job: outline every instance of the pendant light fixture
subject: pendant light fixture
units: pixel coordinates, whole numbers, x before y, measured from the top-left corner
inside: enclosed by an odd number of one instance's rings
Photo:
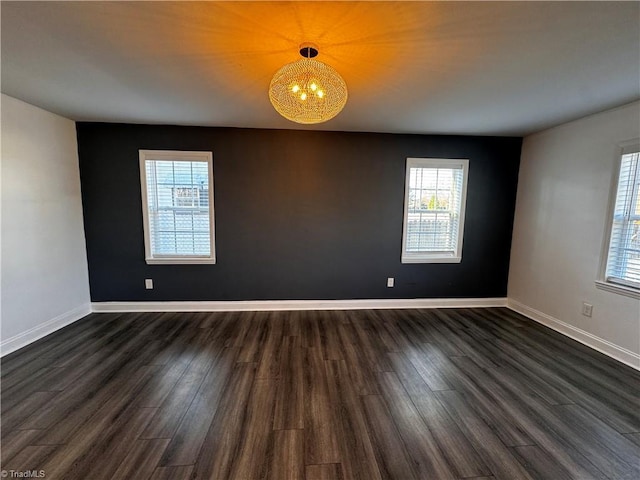
[[[269,98],[276,111],[288,120],[303,124],[312,124],[325,122],[336,116],[342,110],[346,103],[348,95],[346,84],[337,71],[330,66],[314,59],[318,54],[318,48],[314,44],[307,43],[300,45],[300,54],[303,58],[285,65],[276,72],[271,82],[269,90]]]

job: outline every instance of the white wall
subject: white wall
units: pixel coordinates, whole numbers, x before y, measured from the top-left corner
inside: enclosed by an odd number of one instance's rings
[[[76,134],[74,122],[2,94],[1,101],[1,209],[1,345],[3,355],[90,313],[90,304],[86,255],[83,224]]]
[[[575,338],[636,367],[640,366],[640,300],[597,289],[594,282],[598,278],[613,170],[615,166],[617,143],[640,136],[640,101],[587,117],[526,137],[523,144],[512,246],[508,293],[510,306]],[[593,304],[593,316],[589,318],[581,315],[582,301]]]

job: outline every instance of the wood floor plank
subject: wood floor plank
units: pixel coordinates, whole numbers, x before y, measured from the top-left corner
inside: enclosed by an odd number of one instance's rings
[[[187,466],[181,466],[159,467],[154,470],[152,474],[149,478],[149,480],[188,480],[192,479],[192,474],[194,467],[192,464]]]
[[[459,393],[454,391],[442,391],[434,393],[449,412],[451,416],[477,451],[481,452],[482,458],[486,461],[494,476],[501,480],[531,480],[532,478],[509,450],[465,401]]]
[[[640,448],[640,433],[631,433],[629,434],[623,434],[623,435],[626,439],[630,441]]]
[[[528,341],[536,341],[535,345],[541,344],[559,351],[563,351],[565,355],[560,359],[562,363],[575,369],[592,381],[594,385],[618,393],[633,403],[640,393],[640,378],[634,375],[630,376],[624,372],[630,370],[630,367],[623,365],[615,365],[612,359],[593,351],[588,347],[578,342],[574,342],[552,330],[533,324],[529,328]],[[625,381],[628,387],[621,392],[619,388],[620,381]]]
[[[576,447],[607,475],[613,478],[640,478],[640,450],[614,429],[605,424],[578,405],[561,405],[553,408],[553,409],[560,418],[564,420],[564,424],[574,433],[573,438],[579,438],[584,440],[575,443]]]
[[[545,480],[549,479],[558,480],[573,480],[575,477],[561,465],[553,461],[549,454],[537,446],[521,446],[512,448],[513,453],[535,480]]]
[[[529,434],[539,446],[549,453],[551,460],[560,464],[576,478],[585,479],[603,479],[609,478],[588,459],[576,446],[585,440],[574,437],[569,426],[564,424],[555,412],[555,408],[548,405],[540,398],[524,395],[515,379],[508,377],[502,369],[485,370],[486,381],[492,383],[493,388],[500,391],[500,395],[496,399],[496,405],[510,414]]]
[[[304,480],[343,480],[342,469],[341,464],[320,464],[316,465],[307,465],[305,469],[306,475]]]
[[[296,430],[277,430],[274,434],[274,441],[271,467],[267,478],[271,480],[305,480],[304,449],[304,432],[300,429]]]
[[[380,372],[378,376],[382,393],[388,409],[402,439],[407,456],[418,478],[436,478],[442,480],[453,479],[457,478],[452,468],[448,465],[447,460],[427,427],[395,374],[391,372]]]
[[[581,405],[623,434],[640,431],[640,418],[637,414],[637,400],[626,398],[627,392],[626,387],[640,383],[640,374],[621,364],[613,367],[609,364],[610,358],[605,363],[606,367],[600,375],[591,371],[585,376],[590,369],[589,364],[581,361],[570,354],[565,360],[566,352],[588,348],[549,329],[544,329],[544,335],[537,334],[537,339],[529,336],[505,330],[501,339],[497,340],[501,347],[517,348],[527,356],[547,368],[546,380],[556,385],[576,403]],[[612,378],[616,378],[620,370],[625,372],[623,376],[627,381],[612,384]],[[530,321],[527,331],[539,332],[543,327]],[[592,357],[600,358],[604,362],[603,356],[596,352],[590,352]],[[509,317],[502,312],[496,311],[502,320]],[[539,341],[547,338],[554,342],[550,344]]]
[[[486,383],[483,371],[469,357],[451,357],[446,367],[449,376],[455,377],[456,390],[461,393],[476,412],[491,428],[506,446],[518,446],[535,444],[533,439],[507,411],[495,408],[496,402],[500,392],[493,391]]]
[[[407,321],[415,325],[418,331],[422,330],[426,338],[420,343],[431,343],[435,345],[444,352],[448,356],[461,356],[465,355],[464,346],[462,340],[456,336],[451,334],[451,330],[428,309],[418,310],[412,312]]]
[[[640,373],[505,308],[260,312],[191,312],[94,314],[1,359],[2,388],[0,392],[2,469],[46,470],[46,478],[57,480],[165,479],[180,480],[262,480],[286,478],[313,480],[452,479],[627,480],[640,478]]]
[[[287,336],[298,337],[302,339],[303,334],[302,331],[302,312],[298,311],[289,311],[285,312],[282,312],[284,320],[284,324],[283,335]],[[302,340],[301,342],[301,346],[305,346]]]
[[[109,424],[110,419],[117,417],[124,408],[134,408],[137,394],[143,389],[146,384],[161,367],[155,366],[140,366],[134,369],[128,367],[123,370],[127,373],[101,388],[96,387],[96,394],[89,400],[80,404],[78,408],[71,410],[63,410],[65,416],[53,424],[38,440],[38,444],[62,444],[67,442],[81,431],[91,431],[94,424]],[[56,403],[51,410],[59,412],[60,403]]]
[[[432,391],[445,390],[451,390],[454,388],[452,382],[448,381],[443,374],[443,370],[424,353],[431,348],[431,344],[426,343],[419,347],[415,347],[408,351],[403,352],[419,374]]]
[[[339,451],[337,419],[335,415],[336,404],[332,402],[329,394],[327,373],[325,369],[325,365],[320,347],[306,347],[303,352],[303,367],[304,385],[303,389],[304,401],[305,464],[320,464],[339,463],[341,459]]]
[[[235,323],[235,319],[239,317],[239,312],[208,312],[203,318],[203,314],[193,314],[192,320],[198,323],[198,328],[203,329],[220,328],[221,324],[228,325]],[[184,317],[184,312],[182,315]]]
[[[341,360],[343,355],[338,336],[336,317],[339,319],[345,317],[344,312],[335,312],[320,311],[318,314],[318,326],[321,332],[320,337],[321,347],[323,354],[323,358],[326,360]]]
[[[134,445],[111,478],[111,480],[128,480],[136,478],[148,479],[156,469],[159,461],[163,454],[169,442],[169,439],[148,439],[150,440],[141,439]]]
[[[274,433],[272,429],[275,398],[275,388],[271,379],[265,378],[257,378],[257,370],[247,407],[245,428],[243,434],[243,440],[239,446],[237,458],[233,466],[230,478],[240,480],[244,479],[263,478],[267,475],[270,465],[268,453],[273,447]]]
[[[100,352],[102,360],[77,381],[54,397],[47,409],[38,411],[26,419],[18,428],[25,429],[43,429],[65,420],[73,413],[75,415],[80,410],[90,415],[93,410],[89,406],[98,407],[105,399],[114,395],[119,388],[107,389],[106,385],[130,384],[126,377],[141,368],[152,353],[150,350],[143,351],[141,347],[149,342],[145,339],[145,335],[153,329],[155,322],[151,322],[139,331],[139,336],[134,335],[121,341],[118,346],[123,350],[114,352],[107,348]],[[61,426],[54,435],[52,432],[49,436],[61,438],[64,436]],[[104,396],[100,402],[94,400],[94,396]],[[48,443],[61,443],[53,440]]]
[[[390,352],[386,354],[394,372],[400,380],[407,391],[410,395],[422,395],[431,393],[432,391],[425,382],[423,378],[418,372],[415,367],[406,357],[404,353]]]
[[[458,349],[466,356],[470,358],[482,368],[495,368],[500,364],[493,360],[497,359],[493,354],[485,349],[480,337],[486,337],[486,335],[474,335],[466,328],[456,327],[456,317],[451,318],[450,314],[446,314],[438,309],[434,309],[427,312],[422,312],[423,316],[432,315],[435,319],[433,321],[442,336],[453,341]]]
[[[278,430],[304,429],[304,378],[301,339],[297,337],[286,336],[282,338],[280,371],[278,377],[273,429]]]
[[[113,462],[112,458],[124,458],[139,439],[140,435],[155,413],[157,409],[142,408],[133,410],[130,415],[124,412],[122,417],[113,421],[113,423],[103,430],[99,438],[95,440],[86,441],[87,437],[79,435],[59,450],[66,456],[75,456],[75,462],[63,473],[65,480],[82,480],[88,478],[95,480],[110,480],[119,466],[118,462]],[[57,469],[61,462],[52,460]]]
[[[180,424],[171,439],[160,462],[161,466],[193,465],[196,461],[205,438],[218,407],[221,398],[235,362],[236,350],[231,348],[225,348],[207,374],[203,380],[199,389],[182,419]]]
[[[301,328],[301,332],[304,346],[311,348],[319,348],[322,354],[322,344],[318,313],[317,312],[311,311],[304,311],[300,313]]]
[[[201,386],[202,382],[225,348],[220,345],[210,342],[206,335],[196,356],[185,371],[160,407],[158,413],[143,434],[142,438],[150,439],[155,438],[171,438],[179,426],[182,419]]]
[[[268,312],[252,312],[250,316],[246,315],[243,319],[244,322],[250,322],[251,326],[244,338],[239,352],[237,358],[237,362],[250,362],[248,363],[258,362],[262,353],[261,349],[264,344],[268,331],[267,326]]]
[[[406,448],[381,396],[377,395],[367,395],[361,397],[362,404],[368,430],[376,457],[378,467],[382,478],[399,478],[409,480],[419,478],[417,472],[413,470],[412,462],[407,455]]]
[[[411,398],[424,423],[432,433],[444,456],[448,459],[448,463],[457,474],[459,478],[476,477],[490,475],[491,471],[485,462],[444,407],[436,398],[433,393],[423,393],[421,394],[412,394]]]
[[[270,313],[269,317],[266,324],[266,335],[262,339],[260,346],[262,353],[258,361],[258,367],[256,373],[256,378],[273,379],[277,378],[280,370],[280,359],[282,347],[282,343],[284,324],[283,319],[275,313]]]
[[[2,463],[2,470],[7,472],[9,476],[11,471],[20,472],[31,471],[42,472],[46,477],[53,478],[64,478],[55,475],[50,469],[47,469],[47,460],[58,450],[59,446],[53,445],[29,445],[23,448],[6,463]]]
[[[386,310],[377,314],[383,319],[382,327],[384,327],[384,334],[391,338],[392,342],[398,347],[393,351],[400,353],[414,345],[410,337],[405,336],[404,332],[399,328],[398,324],[403,322],[399,313],[393,310]]]
[[[2,443],[0,449],[0,463],[5,465],[24,448],[32,444],[33,441],[40,436],[42,432],[39,430],[14,430],[9,433],[2,439]]]
[[[342,466],[338,463],[326,463],[318,465],[307,465],[305,468],[305,480],[343,480],[342,471]]]
[[[382,310],[366,310],[362,312],[366,319],[366,322],[371,325],[371,328],[375,330],[375,334],[380,340],[381,345],[383,345],[385,352],[397,352],[401,351],[401,347],[397,342],[396,338],[393,337],[385,327],[386,321],[386,311]]]
[[[76,378],[80,377],[84,380],[83,367],[87,365],[86,370],[90,370],[98,364],[103,363],[110,352],[107,351],[108,340],[114,337],[121,338],[122,342],[136,340],[131,336],[122,335],[123,328],[133,330],[130,322],[118,322],[114,325],[106,324],[92,334],[92,338],[86,339],[84,343],[80,343],[82,350],[76,354],[72,354],[75,345],[78,340],[74,339],[67,345],[57,345],[55,350],[60,349],[60,353],[53,354],[49,351],[52,357],[39,357],[28,363],[18,371],[4,376],[2,382],[5,400],[2,405],[2,412],[16,404],[23,401],[34,392],[47,390],[46,382],[50,381],[48,373],[59,372],[66,373],[70,376],[76,374]],[[63,369],[71,365],[72,369]],[[34,365],[39,366],[34,371]]]
[[[560,389],[547,381],[548,373],[545,368],[533,360],[529,358],[517,348],[504,348],[504,343],[500,347],[497,341],[484,342],[488,350],[492,350],[496,355],[500,355],[502,359],[502,369],[510,369],[510,376],[520,381],[524,389],[543,398],[551,405],[572,404],[576,402]]]
[[[113,445],[118,446],[121,439],[137,438],[155,412],[152,410],[142,411],[135,406],[135,392],[131,395],[117,396],[97,410],[92,416],[85,421],[70,428],[59,439],[57,436],[58,428],[50,429],[49,435],[43,437],[39,442],[49,442],[52,437],[56,443],[64,443],[47,462],[44,468],[53,476],[67,479],[86,478],[87,472],[95,468],[95,459]],[[156,366],[141,367],[135,385],[143,383],[146,376],[150,375]],[[130,435],[124,432],[131,428],[137,429]]]
[[[118,342],[123,342],[134,336],[139,329],[136,326],[136,320],[143,318],[139,316],[131,317],[122,314],[118,314],[115,318],[105,318],[105,321],[91,330],[83,333],[81,331],[78,336],[61,343],[52,351],[47,354],[51,367],[64,367],[73,366],[90,356],[95,352],[107,350],[116,351],[120,345]]]
[[[33,386],[28,379],[37,379],[42,376],[44,376],[51,367],[51,362],[47,359],[43,357],[35,358],[31,361],[25,364],[23,368],[17,369],[2,378],[2,386],[4,391],[9,395],[16,398],[16,392],[22,387],[23,389],[25,383],[29,386]],[[27,391],[27,395],[35,391],[32,387]]]
[[[327,380],[330,404],[336,415],[335,425],[337,438],[339,443],[341,461],[345,480],[382,480],[381,475],[369,434],[359,398],[354,389],[347,365],[345,361],[327,361],[325,365],[327,372]]]
[[[39,416],[46,406],[50,405],[54,398],[58,396],[61,392],[47,391],[42,392],[34,392],[22,401],[15,404],[1,415],[2,429],[1,433],[3,438],[21,425],[21,430],[29,430],[29,427],[25,423],[27,419],[35,416]]]
[[[241,362],[236,364],[224,394],[203,443],[193,471],[193,479],[225,479],[230,478],[234,465],[238,458],[244,438],[247,421],[247,408],[252,390],[256,367],[254,363]]]
[[[349,366],[349,374],[351,378],[353,388],[358,395],[379,394],[375,371],[375,366],[371,365],[362,353],[353,326],[340,325],[338,328],[342,351],[345,363]]]
[[[144,408],[156,408],[161,406],[174,389],[176,385],[183,376],[195,358],[199,347],[199,342],[206,342],[206,335],[203,335],[199,329],[192,328],[188,330],[193,334],[183,336],[178,343],[171,349],[162,354],[163,359],[158,363],[164,366],[148,383],[140,394],[139,405]]]
[[[4,356],[0,360],[2,369],[1,376],[3,382],[16,370],[23,374],[28,363],[37,359],[49,359],[49,365],[59,355],[68,355],[69,350],[75,344],[83,344],[88,336],[93,335],[95,331],[102,326],[107,331],[113,330],[112,320],[118,317],[122,314],[90,314],[79,321],[65,327],[17,351]]]
[[[368,316],[361,311],[348,311],[347,316],[354,327],[354,331],[356,335],[356,344],[359,350],[366,360],[373,372],[381,372],[393,370],[385,354],[387,350],[384,343],[378,334],[372,330],[375,326],[371,322]]]

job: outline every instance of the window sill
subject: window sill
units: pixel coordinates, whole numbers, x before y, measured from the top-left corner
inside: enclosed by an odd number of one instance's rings
[[[216,262],[215,258],[147,258],[146,263],[150,265],[161,264],[167,265],[168,264],[215,264]]]
[[[461,263],[461,257],[443,256],[402,256],[401,263],[405,264],[422,263]]]
[[[640,290],[630,287],[625,286],[603,281],[596,281],[595,284],[598,289],[634,298],[640,299]]]

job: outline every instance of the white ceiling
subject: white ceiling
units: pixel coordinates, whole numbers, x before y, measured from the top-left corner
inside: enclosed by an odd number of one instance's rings
[[[626,103],[640,98],[640,2],[157,2],[1,2],[2,92],[74,120],[272,128],[292,128],[355,131],[500,135],[522,135]],[[319,59],[340,71],[349,88],[349,100],[343,112],[325,124],[307,127],[287,122],[272,109],[266,89],[277,68],[298,58],[298,45],[306,40],[320,45]]]

